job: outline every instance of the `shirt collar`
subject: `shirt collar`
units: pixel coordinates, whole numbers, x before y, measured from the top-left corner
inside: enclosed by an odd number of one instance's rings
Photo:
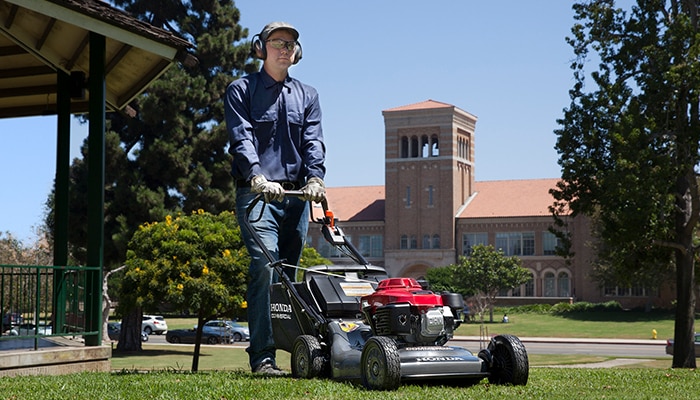
[[[261,68],[260,72],[261,74],[263,84],[266,89],[269,89],[276,85],[282,85],[285,87],[289,88],[289,87],[288,83],[292,81],[291,80],[290,76],[288,74],[287,76],[283,82],[278,82],[269,75],[264,69],[265,68]]]

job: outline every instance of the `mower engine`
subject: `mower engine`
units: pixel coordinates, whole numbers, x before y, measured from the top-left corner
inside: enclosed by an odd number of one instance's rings
[[[449,293],[437,294],[423,288],[414,278],[390,278],[381,281],[373,294],[361,297],[362,309],[373,330],[375,335],[392,337],[400,342],[413,345],[442,345],[452,338],[455,330],[461,323],[459,316],[464,306],[462,296],[456,293]]]

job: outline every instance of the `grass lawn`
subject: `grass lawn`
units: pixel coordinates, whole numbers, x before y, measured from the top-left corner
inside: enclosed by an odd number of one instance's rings
[[[577,369],[531,368],[529,383],[525,386],[506,386],[490,385],[486,379],[471,387],[445,386],[430,384],[403,384],[394,392],[369,392],[354,384],[321,379],[303,380],[288,378],[265,379],[248,373],[219,371],[215,372],[201,372],[196,374],[161,371],[150,373],[86,373],[62,376],[0,378],[3,399],[97,399],[104,400],[155,399],[210,399],[223,400],[246,399],[350,399],[361,398],[365,400],[420,399],[424,400],[433,399],[561,399],[565,400],[606,399],[695,399],[700,391],[700,378],[695,370],[631,369]]]
[[[530,377],[527,385],[518,387],[490,385],[486,379],[471,387],[407,383],[394,392],[369,392],[354,383],[319,379],[301,380],[290,378],[265,379],[248,373],[247,354],[243,348],[223,345],[202,346],[198,374],[190,373],[193,345],[158,345],[144,343],[142,352],[126,354],[114,353],[112,360],[113,373],[87,373],[58,376],[0,378],[1,399],[144,399],[216,399],[220,400],[249,399],[342,399],[354,398],[390,400],[409,398],[432,399],[572,399],[695,399],[700,391],[700,377],[695,370],[673,370],[667,357],[616,368],[595,369],[585,368],[551,368],[557,366],[605,361],[614,357],[585,355],[530,355]],[[489,334],[510,333],[525,337],[559,336],[564,337],[594,337],[650,339],[652,329],[657,329],[660,341],[672,335],[673,321],[671,314],[648,314],[627,312],[573,314],[566,317],[543,314],[509,314],[510,324],[486,323]],[[188,328],[196,324],[196,320],[167,318],[170,329]],[[469,323],[459,328],[457,335],[479,335],[480,323]],[[289,368],[289,353],[279,351],[278,362],[285,369]],[[499,321],[502,314],[495,313],[493,318]]]
[[[581,338],[652,339],[652,330],[656,330],[658,341],[673,337],[674,329],[674,315],[669,312],[655,312],[647,313],[632,311],[620,311],[618,312],[591,312],[566,314],[562,316],[532,313],[509,314],[509,323],[505,324],[500,322],[504,312],[494,313],[494,322],[483,324],[490,335],[502,333],[507,333],[522,337],[556,337]],[[456,334],[466,336],[480,336],[481,323],[476,322],[464,324],[457,330]]]

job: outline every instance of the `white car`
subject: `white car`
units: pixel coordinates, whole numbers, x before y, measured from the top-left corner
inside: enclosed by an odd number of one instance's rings
[[[158,335],[165,333],[169,329],[165,320],[162,316],[154,315],[143,315],[142,324],[142,330],[148,334],[154,333]]]

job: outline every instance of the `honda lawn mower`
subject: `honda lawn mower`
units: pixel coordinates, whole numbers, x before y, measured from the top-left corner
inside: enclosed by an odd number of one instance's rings
[[[384,268],[369,264],[335,224],[334,218],[325,201],[322,205],[324,215],[313,222],[320,224],[324,239],[354,261],[355,265],[323,265],[303,269],[303,279],[294,282],[283,272],[286,267],[300,268],[274,259],[252,228],[253,235],[281,280],[271,286],[271,311],[274,340],[277,348],[291,353],[292,376],[300,378],[328,377],[338,380],[361,382],[364,387],[373,390],[393,390],[406,381],[442,380],[459,385],[473,385],[486,378],[493,384],[526,385],[529,373],[529,363],[525,347],[515,335],[497,335],[476,355],[464,348],[446,345],[462,322],[459,317],[464,305],[462,296],[455,293],[435,293],[422,286],[413,278],[390,278]],[[244,223],[250,224],[251,210],[262,199],[259,195],[248,209]],[[302,196],[300,191],[287,191],[286,195]]]

